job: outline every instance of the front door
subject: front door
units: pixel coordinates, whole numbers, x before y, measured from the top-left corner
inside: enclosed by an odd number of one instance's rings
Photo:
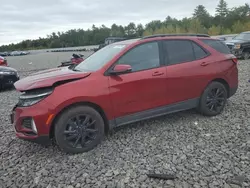
[[[109,76],[109,85],[111,98],[113,106],[115,113],[115,118],[122,117],[147,110],[156,108],[162,106],[166,104],[166,67],[162,66],[159,53],[159,46],[158,42],[149,42],[147,43],[141,44],[135,47],[130,50],[118,60],[115,64],[129,64],[132,68],[132,72],[120,75],[114,76]]]

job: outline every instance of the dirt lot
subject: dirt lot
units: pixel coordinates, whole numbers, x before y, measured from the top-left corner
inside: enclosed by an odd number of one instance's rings
[[[9,113],[17,101],[19,94],[15,91],[5,91],[0,93],[0,187],[40,187],[44,188],[59,187],[106,187],[110,188],[117,187],[175,187],[179,188],[218,187],[228,188],[233,187],[250,187],[250,82],[250,61],[240,61],[239,66],[240,85],[236,95],[229,100],[224,112],[217,117],[207,118],[197,114],[193,111],[183,112],[166,116],[159,118],[130,125],[115,131],[114,135],[109,135],[101,145],[92,151],[78,155],[67,155],[59,151],[56,146],[45,147],[16,139],[12,126],[9,121]],[[60,61],[67,60],[72,53],[45,53],[18,57],[8,57],[9,65],[21,71],[19,75],[23,77],[34,71],[46,68],[53,68],[60,64]],[[151,171],[168,174],[175,174],[178,179],[171,181],[150,179],[145,175]]]

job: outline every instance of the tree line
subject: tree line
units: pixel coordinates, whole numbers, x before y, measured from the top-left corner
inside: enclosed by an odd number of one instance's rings
[[[245,31],[250,30],[250,6],[247,4],[241,6],[230,8],[225,0],[220,0],[216,8],[216,15],[210,15],[205,6],[199,5],[196,7],[191,17],[186,17],[180,20],[167,16],[165,20],[154,20],[146,24],[145,26],[141,24],[136,25],[136,24],[132,22],[125,26],[114,24],[109,28],[104,25],[97,27],[94,24],[91,29],[84,30],[82,29],[74,29],[64,32],[54,32],[46,37],[33,40],[25,40],[19,43],[0,46],[0,51],[27,50],[32,49],[55,48],[90,45],[94,45],[103,43],[105,38],[111,36],[133,38],[155,34],[178,33],[202,33],[211,35],[230,34],[236,34]]]

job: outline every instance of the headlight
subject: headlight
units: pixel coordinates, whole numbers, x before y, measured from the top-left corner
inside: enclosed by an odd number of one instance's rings
[[[235,44],[234,49],[240,49],[241,47],[241,45],[239,44]]]
[[[15,72],[5,71],[0,71],[0,74],[5,75],[11,75],[15,74]]]
[[[30,91],[28,91],[20,95],[22,96],[19,97],[19,101],[17,105],[21,107],[27,107],[35,104],[46,98],[48,96],[53,92],[53,88],[44,88],[46,89],[42,88],[44,89],[38,89]]]

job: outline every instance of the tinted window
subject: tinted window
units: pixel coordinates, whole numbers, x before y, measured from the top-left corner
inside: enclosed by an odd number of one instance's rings
[[[194,52],[195,56],[196,59],[198,59],[196,60],[201,59],[207,56],[207,54],[201,47],[196,44],[197,43],[192,42]]]
[[[217,51],[224,54],[229,54],[231,53],[229,49],[224,42],[219,41],[219,40],[203,39],[202,40],[203,42],[211,47]]]
[[[135,71],[137,71],[144,70],[159,67],[160,65],[159,50],[157,42],[151,42],[149,43],[143,44],[138,46],[134,48],[128,52],[118,60],[117,64],[126,64],[131,65],[133,73]]]
[[[174,64],[178,64],[180,63],[194,61],[195,59],[193,48],[191,41],[179,40],[167,40],[165,41],[164,42],[166,51],[167,49],[168,60],[168,64],[172,65]]]

